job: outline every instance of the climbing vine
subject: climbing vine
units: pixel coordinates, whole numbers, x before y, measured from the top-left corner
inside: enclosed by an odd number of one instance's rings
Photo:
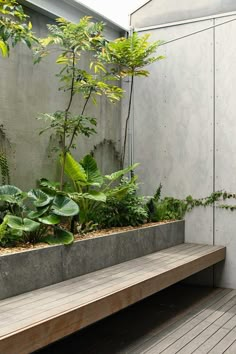
[[[6,136],[5,130],[3,126],[4,125],[0,125],[0,169],[1,183],[4,184],[10,184],[10,175],[8,159],[7,154],[8,148],[10,147],[10,143]]]
[[[164,220],[179,220],[184,218],[186,213],[190,211],[196,207],[203,206],[201,207],[213,206],[224,209],[233,211],[236,209],[236,205],[226,204],[226,200],[236,199],[236,194],[223,191],[217,191],[213,193],[206,197],[202,198],[196,199],[191,196],[188,196],[184,199],[179,199],[171,197],[167,197],[161,198],[161,191],[162,187],[161,183],[156,192],[152,198],[148,201],[147,205],[149,212],[149,221],[154,222]]]
[[[1,174],[2,184],[10,184],[10,177],[9,166],[7,158],[5,154],[5,153],[0,151],[0,166]]]

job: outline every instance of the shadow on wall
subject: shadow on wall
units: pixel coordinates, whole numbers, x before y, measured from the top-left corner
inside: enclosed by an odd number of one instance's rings
[[[103,139],[100,143],[96,144],[90,152],[97,162],[99,168],[103,174],[109,174],[120,169],[121,169],[121,155],[118,151],[116,147],[116,143],[111,140]],[[104,156],[106,156],[105,160]]]

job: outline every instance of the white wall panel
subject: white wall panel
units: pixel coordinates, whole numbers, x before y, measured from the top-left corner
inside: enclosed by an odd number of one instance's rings
[[[136,81],[134,113],[135,161],[141,161],[140,174],[143,183],[143,190],[145,194],[152,194],[160,182],[164,185],[164,195],[170,195],[182,198],[189,194],[197,198],[209,195],[215,190],[224,190],[235,193],[236,189],[236,73],[236,21],[235,21],[168,44],[160,48],[160,53],[166,55],[166,60],[153,64],[150,68],[151,76],[147,79]],[[214,267],[214,281],[217,286],[236,288],[236,217],[235,213],[216,208],[213,215],[213,209],[209,207],[195,210],[187,215],[186,226],[186,241],[193,242],[227,245],[227,255],[225,264]],[[151,31],[151,40],[160,39],[168,41],[208,27],[232,20],[236,17],[228,16],[215,19],[159,29]],[[204,283],[207,277],[210,285],[212,281],[212,272],[207,272]]]
[[[153,193],[161,181],[163,185],[163,195],[171,195],[181,199],[191,194],[195,197],[203,197],[212,193],[213,188],[213,64],[213,29],[189,38],[167,44],[159,48],[159,54],[164,54],[166,59],[149,66],[150,77],[146,79],[136,79],[135,85],[134,102],[134,160],[142,163],[139,169],[140,180],[144,182],[142,189],[145,194],[149,195]],[[186,219],[186,237],[187,241],[212,243],[213,217],[212,209],[195,210]],[[165,28],[151,32],[151,41],[161,39],[167,41],[212,25],[213,21],[209,20],[204,22]]]
[[[215,154],[216,168],[215,175],[216,190],[224,190],[236,193],[236,188],[236,96],[236,44],[235,40],[236,30],[236,21],[216,28],[215,32],[216,46],[216,65],[215,69],[216,87],[216,146]],[[235,212],[225,211],[216,208],[215,227],[215,240],[216,244],[227,245],[227,254],[225,266],[222,271],[216,272],[217,285],[228,287],[236,288],[236,230],[236,216]],[[222,18],[216,20],[216,24],[222,23],[230,18]]]

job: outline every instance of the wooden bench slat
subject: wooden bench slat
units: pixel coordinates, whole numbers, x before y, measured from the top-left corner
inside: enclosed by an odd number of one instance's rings
[[[73,282],[70,280],[58,283],[56,287],[53,285],[46,288],[40,289],[30,293],[31,296],[22,298],[19,296],[1,301],[0,303],[1,319],[4,319],[4,313],[10,313],[13,308],[16,314],[25,311],[24,306],[28,309],[31,304],[35,307],[34,303],[37,303],[42,300],[47,299],[47,296],[52,298],[54,301],[59,298],[65,297],[75,289],[81,293],[85,290],[92,288],[96,285],[102,285],[103,283],[107,284],[107,277],[111,276],[118,279],[124,276],[128,270],[129,274],[136,273],[141,269],[143,269],[155,260],[157,267],[167,261],[169,263],[176,259],[186,256],[186,248],[177,247],[178,252],[172,250],[172,252],[159,252],[143,257],[123,263],[127,266],[121,268],[119,265],[114,266],[79,277],[73,279]],[[188,256],[206,246],[197,245],[188,248]],[[78,281],[79,283],[79,290],[78,287]],[[60,289],[60,292],[57,290]]]
[[[13,308],[8,304],[7,306],[0,306],[1,318],[0,328],[4,326],[5,322],[4,319],[9,319],[12,314],[15,324],[18,318],[22,319],[22,313],[25,319],[28,315],[32,321],[32,309],[34,314],[38,313],[35,307],[35,303],[39,309],[38,314],[44,309],[46,310],[59,306],[58,301],[61,305],[65,302],[73,302],[77,300],[83,305],[84,299],[88,300],[88,296],[97,297],[96,292],[100,292],[104,290],[107,293],[112,284],[112,291],[114,291],[114,286],[118,286],[119,290],[123,285],[124,281],[131,284],[135,282],[139,276],[145,279],[149,276],[150,272],[155,275],[157,275],[171,266],[171,268],[176,261],[181,261],[185,258],[195,255],[199,256],[201,250],[208,253],[208,249],[204,246],[196,246],[191,249],[193,250],[188,250],[188,255],[180,251],[174,256],[169,256],[169,252],[166,257],[158,258],[154,257],[155,255],[149,258],[148,263],[145,263],[147,256],[143,257],[143,264],[138,267],[132,265],[132,268],[129,267],[123,271],[118,273],[119,277],[114,275],[117,267],[113,267],[113,271],[111,275],[110,274],[100,282],[94,280],[92,284],[88,284],[85,278],[80,281],[80,277],[76,278],[77,282],[73,284],[72,288],[69,286],[61,283],[60,292],[56,291],[48,292],[47,296],[42,296],[35,298],[35,301],[31,303],[25,301],[24,305],[18,306],[15,302]],[[73,291],[65,291],[65,287]],[[49,303],[48,297],[53,300]],[[73,298],[68,298],[68,296],[73,296]]]
[[[76,278],[72,281],[68,281],[31,292],[29,297],[23,297],[19,296],[9,299],[0,302],[0,311],[4,315],[0,322],[0,353],[9,354],[23,354],[31,352],[54,341],[124,308],[150,295],[185,278],[220,261],[225,258],[225,248],[218,246],[207,246],[195,245],[177,246],[146,256],[112,267]],[[18,298],[21,302],[20,311],[25,310],[19,313],[16,306]],[[27,301],[34,301],[29,303],[27,308]]]

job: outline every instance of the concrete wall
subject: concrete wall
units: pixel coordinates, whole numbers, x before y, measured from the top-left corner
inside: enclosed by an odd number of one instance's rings
[[[136,27],[136,28],[168,23],[197,18],[224,13],[232,11],[235,11],[236,7],[235,0],[204,0],[192,1],[191,4],[189,0],[150,0],[149,2],[131,15],[131,19],[132,25]]]
[[[142,163],[139,172],[143,192],[148,195],[153,194],[160,182],[163,184],[163,195],[169,195],[181,198],[191,195],[197,198],[208,196],[215,190],[225,190],[235,192],[236,186],[235,178],[236,164],[235,160],[236,148],[235,138],[236,130],[235,116],[236,108],[235,94],[236,90],[236,46],[235,42],[236,26],[236,21],[162,46],[159,50],[159,54],[165,55],[166,59],[151,65],[149,69],[151,74],[147,79],[136,79],[134,94],[134,160]],[[186,216],[186,241],[222,245],[227,245],[227,256],[225,266],[215,267],[214,275],[210,270],[207,275],[209,285],[215,278],[215,284],[219,286],[236,288],[235,272],[236,268],[236,217],[235,213],[217,209],[214,214],[213,209],[209,207],[196,209]],[[236,16],[165,27],[150,31],[152,40],[161,39],[167,41],[177,38],[216,24],[234,19]]]
[[[42,122],[35,119],[39,113],[45,112],[52,113],[58,110],[63,110],[68,102],[67,94],[58,91],[58,82],[54,75],[60,70],[55,63],[55,58],[49,57],[37,65],[33,65],[32,52],[23,46],[19,46],[11,51],[10,58],[0,58],[1,79],[0,84],[0,125],[5,133],[5,138],[1,142],[0,146],[6,147],[10,164],[11,182],[24,189],[28,189],[34,186],[37,179],[44,177],[52,179],[57,179],[57,155],[51,151],[54,145],[58,145],[57,138],[49,133],[39,136],[40,130],[46,125]],[[84,154],[89,152],[97,144],[96,155],[102,168],[109,172],[119,167],[115,152],[120,149],[120,104],[112,104],[102,97],[96,106],[92,104],[88,107],[86,113],[97,118],[98,122],[98,134],[88,139],[79,137],[79,149],[75,154],[77,158],[81,158]],[[52,19],[33,10],[28,10],[33,25],[33,29],[39,37],[47,36],[46,23],[53,23]],[[76,97],[72,110],[76,112],[81,112],[81,104]],[[114,143],[110,146],[102,143],[105,139]],[[86,57],[83,61],[84,67],[88,65]]]

